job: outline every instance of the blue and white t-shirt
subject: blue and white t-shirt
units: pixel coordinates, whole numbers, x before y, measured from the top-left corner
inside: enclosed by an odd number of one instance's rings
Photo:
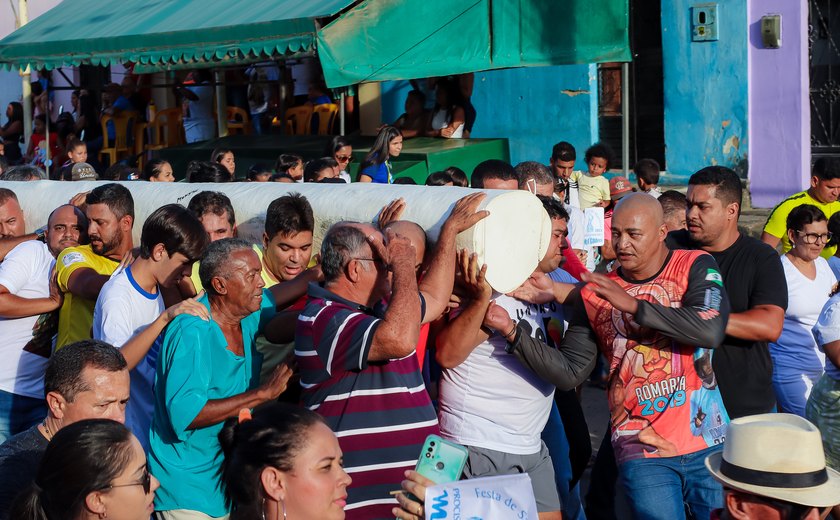
[[[155,293],[146,292],[135,280],[129,267],[116,272],[103,287],[98,297],[94,311],[93,328],[93,338],[104,341],[120,349],[132,337],[143,330],[165,310],[165,304],[159,290]],[[130,398],[126,410],[126,425],[139,440],[145,451],[149,451],[149,431],[154,409],[154,387],[155,373],[162,337],[159,335],[143,360],[130,373]]]

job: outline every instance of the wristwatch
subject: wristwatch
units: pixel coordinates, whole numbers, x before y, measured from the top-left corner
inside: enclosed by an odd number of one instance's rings
[[[42,226],[34,231],[35,236],[36,234],[36,239],[45,243],[47,226]]]

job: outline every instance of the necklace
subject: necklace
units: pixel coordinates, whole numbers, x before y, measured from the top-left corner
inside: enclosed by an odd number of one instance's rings
[[[53,436],[53,433],[52,433],[47,425],[47,423],[46,419],[42,422],[42,426],[45,431],[46,435],[48,441],[51,441]]]

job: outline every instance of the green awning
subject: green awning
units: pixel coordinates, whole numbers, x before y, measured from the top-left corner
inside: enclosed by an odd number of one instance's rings
[[[631,61],[628,39],[629,15],[628,0],[365,0],[318,31],[318,51],[328,86],[335,87],[362,82],[430,77],[502,68],[621,61]]]
[[[8,68],[53,68],[81,64],[104,65],[131,62],[150,68],[164,69],[175,66],[194,65],[198,67],[276,58],[314,50],[316,27],[315,19],[334,16],[356,0],[249,0],[245,2],[226,0],[65,0],[58,5],[0,41],[0,64]]]

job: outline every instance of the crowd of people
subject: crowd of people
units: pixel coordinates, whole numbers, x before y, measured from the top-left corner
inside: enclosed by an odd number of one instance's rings
[[[29,234],[14,187],[0,190],[0,349],[0,519],[128,519],[425,518],[424,491],[434,483],[413,471],[426,437],[435,433],[468,449],[464,479],[528,473],[541,520],[615,518],[619,483],[633,518],[819,518],[840,503],[840,332],[837,243],[840,239],[840,160],[820,159],[814,166],[811,187],[775,207],[759,241],[738,228],[743,196],[740,177],[725,166],[705,166],[689,178],[687,193],[659,190],[659,165],[651,160],[638,161],[635,186],[625,177],[606,178],[613,152],[598,142],[584,152],[585,171],[576,171],[577,150],[565,141],[553,147],[548,163],[484,160],[468,176],[455,167],[430,175],[427,185],[476,187],[452,207],[434,244],[420,225],[402,218],[406,202],[392,201],[370,222],[338,222],[327,229],[316,255],[312,243],[318,217],[306,197],[290,191],[266,207],[263,240],[257,245],[239,238],[233,203],[222,191],[199,191],[185,205],[165,204],[137,223],[131,192],[121,183],[102,183],[53,210],[44,226]],[[455,237],[486,217],[482,190],[524,190],[534,195],[552,223],[548,250],[531,276],[510,294],[495,293],[475,252],[456,250]],[[250,181],[343,182],[353,148],[338,136],[316,162],[282,153],[274,167],[253,167]],[[590,436],[578,394],[587,378],[606,389],[610,425],[592,466],[590,486],[582,495],[579,481],[591,458]],[[403,132],[384,126],[356,181],[394,183],[388,159],[400,154]],[[189,182],[229,182],[235,168],[234,150],[215,150],[210,161],[189,164]],[[595,208],[604,214],[603,246],[590,246],[584,241],[585,214]],[[172,166],[164,161],[150,161],[140,177],[148,181],[172,181]],[[43,179],[38,173],[11,177],[22,181]],[[450,117],[466,118],[462,107]]]

